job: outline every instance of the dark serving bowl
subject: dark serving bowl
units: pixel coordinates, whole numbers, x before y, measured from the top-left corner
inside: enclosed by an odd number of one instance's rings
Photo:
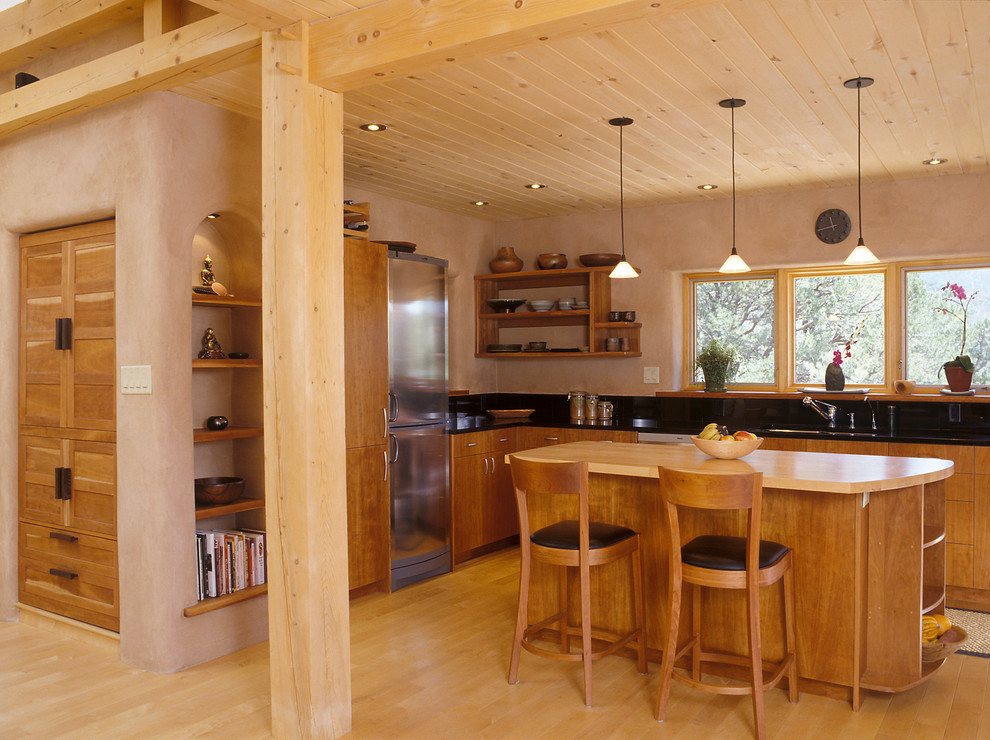
[[[232,503],[240,497],[244,488],[244,479],[240,477],[209,477],[195,479],[195,496],[196,502],[202,505],[219,505]]]
[[[486,301],[495,313],[510,313],[516,311],[514,310],[526,302],[525,299],[490,299]]]
[[[613,266],[618,264],[621,259],[621,254],[615,253],[595,253],[591,254],[580,255],[579,260],[583,265],[588,267],[599,266]]]

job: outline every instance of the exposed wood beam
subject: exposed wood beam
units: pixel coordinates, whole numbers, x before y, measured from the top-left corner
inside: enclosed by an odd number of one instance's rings
[[[54,50],[68,46],[86,37],[91,36],[123,23],[141,18],[143,4],[138,0],[74,0],[70,2],[63,0],[34,0],[16,5],[0,13],[0,71],[14,68]]]
[[[144,30],[144,40],[149,40],[168,32],[174,30],[180,26],[180,0],[144,0],[144,16],[143,20]]]
[[[256,28],[216,14],[168,34],[108,55],[21,88],[0,95],[0,138],[149,91],[167,89],[244,64],[254,54],[260,43],[260,33]]]
[[[272,30],[289,25],[298,21],[315,22],[355,10],[355,5],[343,0],[195,0],[198,4],[255,26],[263,30]]]
[[[309,83],[305,75],[307,24],[296,25],[291,39],[274,32],[263,32],[262,61],[263,294],[265,303],[263,330],[264,356],[266,521],[268,556],[272,734],[279,739],[340,737],[351,729],[351,704],[346,493],[344,419],[338,412],[344,384],[343,271],[342,96]],[[297,69],[301,74],[283,71],[280,67]]]
[[[349,90],[441,66],[508,52],[556,39],[592,32],[599,28],[633,20],[659,18],[710,5],[737,0],[539,0],[388,0],[315,25],[311,28],[310,80],[336,92]]]

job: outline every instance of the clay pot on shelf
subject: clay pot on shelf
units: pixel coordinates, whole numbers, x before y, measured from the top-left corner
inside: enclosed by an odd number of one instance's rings
[[[515,253],[512,247],[501,247],[496,255],[489,263],[490,268],[493,273],[503,273],[516,272],[521,270],[523,266],[523,261]]]
[[[955,366],[943,367],[949,390],[956,393],[963,392],[970,390],[973,375],[972,371],[968,371],[961,367]]]
[[[566,255],[559,253],[546,253],[538,255],[537,264],[539,269],[547,270],[548,269],[562,269],[566,268],[568,261]]]

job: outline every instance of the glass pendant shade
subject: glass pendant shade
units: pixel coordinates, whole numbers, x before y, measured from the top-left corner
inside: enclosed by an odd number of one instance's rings
[[[844,262],[845,265],[861,265],[879,263],[878,259],[864,243],[862,238],[860,238],[857,245],[849,255]]]
[[[624,244],[624,198],[623,175],[623,142],[622,133],[623,127],[633,124],[634,120],[627,117],[617,117],[609,120],[609,124],[618,127],[620,132],[619,163],[620,185],[620,225],[621,259],[608,276],[612,278],[638,278],[638,273],[626,259]]]
[[[610,278],[634,278],[638,277],[637,271],[623,258],[614,268],[609,275]]]
[[[738,254],[734,247],[729,256],[718,270],[721,273],[738,273],[749,272],[750,269],[743,259]]]

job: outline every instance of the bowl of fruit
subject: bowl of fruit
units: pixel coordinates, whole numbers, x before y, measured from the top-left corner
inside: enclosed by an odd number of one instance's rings
[[[922,616],[922,662],[933,662],[941,660],[957,650],[968,640],[968,633],[960,626],[952,625],[949,619],[942,613]]]
[[[710,423],[697,435],[691,436],[691,440],[699,450],[712,457],[723,459],[735,459],[743,457],[754,451],[762,444],[763,439],[748,431],[742,430],[730,434],[726,428],[715,423]]]

